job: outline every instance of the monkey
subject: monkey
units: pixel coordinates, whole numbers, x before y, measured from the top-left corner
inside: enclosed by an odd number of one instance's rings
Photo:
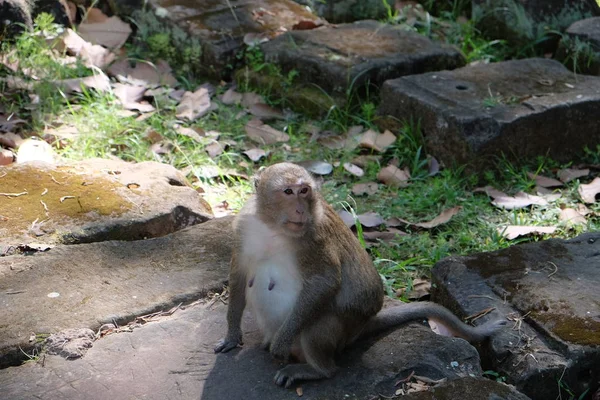
[[[234,220],[234,242],[229,275],[229,301],[227,313],[228,330],[226,335],[214,348],[215,353],[224,353],[242,345],[241,317],[248,304],[263,336],[262,348],[269,351],[273,357],[284,361],[285,366],[276,372],[274,380],[277,385],[289,388],[295,381],[331,378],[336,370],[335,356],[358,339],[414,320],[431,319],[442,324],[455,335],[472,342],[481,341],[493,335],[506,322],[501,320],[489,322],[477,327],[468,326],[446,308],[433,302],[419,302],[382,309],[384,297],[383,282],[370,257],[354,235],[320,193],[315,180],[309,172],[296,164],[284,162],[266,167],[255,176],[255,195],[251,196]],[[288,363],[292,356],[303,363]]]

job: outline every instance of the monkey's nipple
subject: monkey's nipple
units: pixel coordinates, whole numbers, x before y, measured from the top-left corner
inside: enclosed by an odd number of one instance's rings
[[[268,290],[270,291],[274,288],[275,284],[275,282],[271,279],[270,278],[269,287],[268,285]]]
[[[254,277],[252,277],[248,282],[248,286],[250,289],[253,285],[254,281]]]

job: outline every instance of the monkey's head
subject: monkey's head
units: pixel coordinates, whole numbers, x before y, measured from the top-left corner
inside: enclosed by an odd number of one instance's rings
[[[262,221],[285,234],[294,237],[299,237],[305,234],[311,227],[314,220],[320,213],[316,182],[307,170],[297,165],[290,163],[279,163],[268,167],[258,173],[255,177],[255,183],[257,198],[257,212]]]

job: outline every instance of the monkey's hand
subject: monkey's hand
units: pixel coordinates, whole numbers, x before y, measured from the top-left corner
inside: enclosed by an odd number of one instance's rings
[[[241,332],[240,334],[229,334],[223,339],[218,342],[214,349],[214,353],[224,353],[242,345],[243,345]]]
[[[286,337],[286,336],[281,334],[281,328],[276,334],[270,345],[270,352],[272,356],[276,359],[282,360],[285,364],[288,362],[291,354],[292,343],[293,339],[291,340]]]

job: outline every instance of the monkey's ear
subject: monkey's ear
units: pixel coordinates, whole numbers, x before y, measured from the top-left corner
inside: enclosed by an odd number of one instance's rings
[[[260,167],[260,169],[254,174],[253,179],[254,186],[255,190],[257,190],[259,185],[262,173],[264,171],[265,167]]]

